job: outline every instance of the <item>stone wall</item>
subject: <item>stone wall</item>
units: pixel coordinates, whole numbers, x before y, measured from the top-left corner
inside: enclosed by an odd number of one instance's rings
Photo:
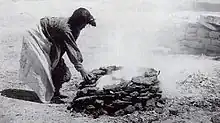
[[[184,28],[184,36],[180,36],[182,37],[178,39],[180,43],[179,43],[181,51],[185,52],[192,54],[202,54],[210,56],[220,55],[220,36],[219,23],[220,19],[217,16],[201,15],[197,22],[193,23],[188,23]]]

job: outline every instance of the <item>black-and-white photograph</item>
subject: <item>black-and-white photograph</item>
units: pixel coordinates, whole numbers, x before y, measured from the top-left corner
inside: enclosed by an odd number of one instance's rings
[[[0,0],[0,123],[220,123],[220,0]]]

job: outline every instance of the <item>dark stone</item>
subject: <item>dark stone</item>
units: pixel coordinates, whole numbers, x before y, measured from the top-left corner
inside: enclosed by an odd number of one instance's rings
[[[140,76],[136,77],[133,77],[131,81],[135,84],[139,85],[143,85],[148,87],[149,86],[154,84],[154,81],[158,80],[157,79],[157,77],[155,76],[151,77],[147,77]]]
[[[104,105],[104,101],[102,100],[100,100],[96,99],[95,102],[95,106],[98,107],[102,107]]]
[[[159,91],[160,87],[158,86],[151,86],[150,88],[150,92],[155,93],[157,93]]]
[[[126,92],[130,93],[136,91],[140,91],[143,87],[144,86],[140,86],[135,84],[130,83],[124,90]]]
[[[121,99],[124,101],[131,101],[132,99],[132,97],[131,96],[127,96]]]
[[[135,107],[131,105],[128,106],[124,109],[125,113],[131,114],[132,113],[135,111]]]
[[[161,114],[164,112],[162,108],[156,108],[155,111],[156,113]]]
[[[87,89],[82,89],[78,91],[77,90],[76,96],[78,97],[82,97],[87,95]]]
[[[105,103],[104,108],[108,113],[108,115],[114,115],[114,114],[116,110],[112,104],[107,104],[109,105],[106,104]]]
[[[146,107],[155,107],[156,106],[155,102],[156,104],[156,100],[154,99],[149,99],[151,100],[147,100],[146,103]]]
[[[97,83],[89,84],[90,83],[83,84],[81,82],[78,88],[81,89],[89,87],[96,87]]]
[[[140,93],[140,96],[149,96],[149,92],[144,92],[146,93]]]
[[[164,104],[163,104],[159,102],[158,103],[157,101],[156,106],[160,108],[164,107]]]
[[[81,97],[74,100],[75,103],[81,103],[81,104],[93,102],[97,99],[97,96],[84,96],[86,97]]]
[[[97,95],[98,97],[98,99],[107,100],[113,100],[115,97],[115,95]]]
[[[103,90],[107,91],[111,91],[115,92],[120,91],[122,90],[120,86],[121,85],[117,85],[116,84],[112,85],[108,85],[103,87]]]
[[[142,93],[149,92],[150,88],[146,87],[144,88],[143,88],[139,91]]]
[[[157,93],[156,92],[155,97],[161,98],[162,96],[162,94],[161,93]]]
[[[164,104],[166,103],[166,99],[164,98],[160,98],[158,101],[159,103]]]
[[[117,116],[123,116],[125,114],[124,110],[120,109],[122,110],[119,110],[114,113],[116,117]]]
[[[116,96],[121,97],[119,98],[124,97],[127,95],[128,95],[128,93],[124,91],[118,91],[120,92],[115,92]]]
[[[68,105],[67,110],[71,110],[72,108],[72,104],[70,105]]]
[[[153,85],[155,85],[159,86],[160,81],[158,79],[154,81],[153,80]]]
[[[99,89],[96,87],[87,87],[82,89],[78,91],[77,90],[76,96],[77,94],[77,97],[89,96],[94,95],[97,93],[95,92]]]
[[[211,117],[211,122],[214,123],[220,123],[220,114],[218,114]]]
[[[159,72],[152,68],[148,68],[150,69],[146,69],[146,71],[144,73],[144,77],[148,77],[157,76],[160,74],[160,70]]]
[[[120,108],[124,108],[129,105],[132,104],[131,102],[127,101],[123,101],[118,99],[118,100],[113,101],[113,104],[116,109]]]
[[[123,90],[127,88],[127,87],[131,82],[123,80],[121,80],[121,83],[120,81],[119,85],[122,89]]]
[[[141,84],[141,81],[142,83],[145,78],[144,76],[139,76],[135,77],[132,77],[131,83],[132,82],[139,85]]]
[[[96,95],[102,95],[107,94],[102,90],[97,90],[96,93]]]
[[[88,105],[86,108],[87,110],[91,110],[90,111],[95,109],[96,108],[92,105]]]
[[[99,110],[103,113],[102,114],[108,115],[108,112],[102,108]]]
[[[90,95],[95,95],[97,90],[99,89],[96,87],[90,87],[85,89],[87,89],[87,94]]]
[[[90,72],[94,75],[104,75],[108,73],[105,71],[105,70],[95,69]]]
[[[162,90],[159,89],[157,92],[158,93],[160,93],[161,95],[162,91]]]
[[[149,97],[148,96],[144,96],[142,97],[138,97],[136,98],[140,101],[145,101],[149,100]]]
[[[136,91],[133,92],[129,94],[131,95],[129,96],[134,97],[136,97],[140,94]]]
[[[170,108],[168,109],[170,114],[175,115],[179,114],[178,113],[178,110],[172,107],[168,107]]]
[[[137,103],[134,105],[137,110],[143,110],[143,108],[142,103]]]
[[[148,96],[149,98],[153,98],[158,96],[157,95],[153,93],[149,93]]]

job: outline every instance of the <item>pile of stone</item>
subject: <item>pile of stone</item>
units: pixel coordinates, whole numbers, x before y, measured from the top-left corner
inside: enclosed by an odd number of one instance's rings
[[[153,69],[147,69],[144,74],[133,78],[129,81],[121,80],[120,84],[106,86],[102,89],[96,88],[96,82],[99,78],[112,72],[121,69],[121,67],[112,66],[104,68],[100,68],[92,71],[93,77],[92,81],[90,83],[82,82],[80,84],[79,89],[76,95],[68,109],[75,112],[83,112],[87,114],[90,114],[96,117],[101,116],[99,115],[121,116],[132,113],[135,111],[152,110],[157,107],[158,108],[163,108],[164,100],[161,99],[162,95],[161,96],[162,92],[159,86],[159,81],[157,77],[159,74],[159,72]]]

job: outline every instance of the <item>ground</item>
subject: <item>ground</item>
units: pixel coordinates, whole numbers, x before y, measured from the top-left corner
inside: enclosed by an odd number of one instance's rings
[[[204,76],[217,85],[211,86],[218,88],[218,74],[220,63],[212,60],[208,57],[204,56],[176,55],[167,53],[168,49],[157,45],[166,42],[174,46],[169,40],[173,40],[168,36],[164,39],[154,36],[162,30],[169,30],[162,27],[169,25],[170,18],[169,13],[177,11],[177,7],[180,3],[172,1],[162,2],[160,0],[153,2],[149,0],[136,2],[123,0],[119,1],[113,0],[107,0],[103,1],[99,0],[81,0],[77,1],[67,0],[18,0],[6,1],[0,0],[0,46],[1,50],[0,55],[0,91],[6,92],[7,96],[0,96],[0,123],[25,123],[29,122],[50,123],[54,122],[73,123],[82,123],[87,122],[92,123],[113,122],[117,122],[116,118],[104,116],[97,119],[93,119],[89,117],[85,117],[80,114],[76,114],[73,116],[66,110],[67,104],[43,104],[37,103],[35,98],[30,98],[31,90],[18,79],[19,65],[19,60],[22,40],[23,36],[27,36],[26,30],[35,27],[41,17],[46,16],[69,16],[76,8],[81,6],[89,8],[94,15],[97,21],[97,28],[88,27],[83,31],[78,41],[79,46],[82,50],[85,66],[88,70],[106,65],[117,64],[125,66],[138,66],[151,67],[161,71],[160,78],[165,97],[183,97],[183,90],[191,90],[191,92],[185,92],[186,95],[205,95],[202,93],[210,94],[209,89],[205,91],[197,87],[198,91],[194,88],[186,89],[188,87],[195,87],[190,82],[197,82],[191,78],[188,83],[184,80],[190,75],[194,75]],[[61,92],[71,97],[65,101],[70,102],[75,89],[74,84],[82,79],[71,64],[65,55],[66,61],[72,72],[73,76],[70,82],[64,85]],[[206,119],[204,122],[209,121],[211,114],[204,113],[204,110],[197,110],[196,122]],[[190,11],[186,11],[183,16],[188,15],[193,18],[197,13]],[[142,114],[147,116],[146,112]],[[191,117],[188,114],[188,119]],[[15,99],[20,97],[22,99]],[[31,99],[33,101],[26,101]],[[118,118],[119,121],[124,122]]]

